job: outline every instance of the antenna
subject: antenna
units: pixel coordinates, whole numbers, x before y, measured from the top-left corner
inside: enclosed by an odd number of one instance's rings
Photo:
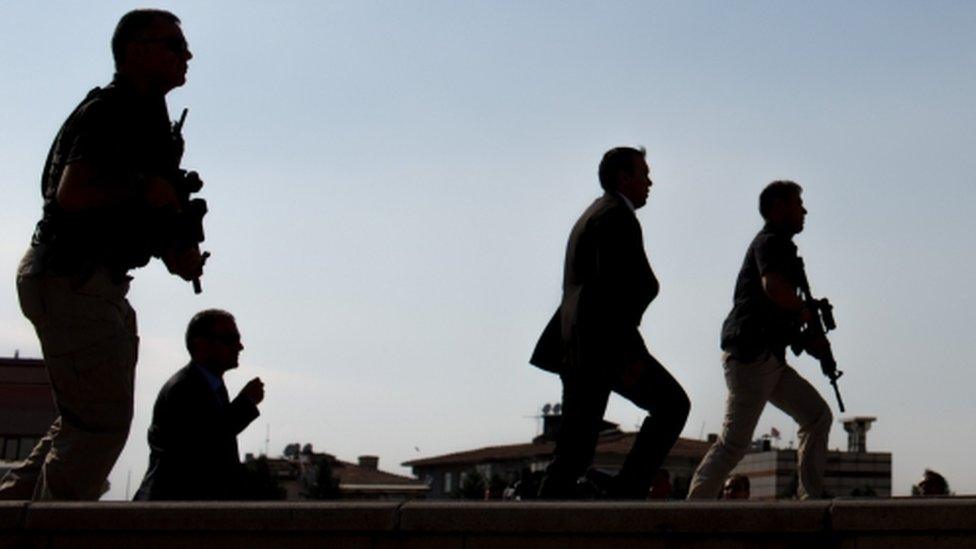
[[[269,422],[266,426],[266,436],[265,441],[264,456],[268,456],[269,449],[270,435],[270,424]]]

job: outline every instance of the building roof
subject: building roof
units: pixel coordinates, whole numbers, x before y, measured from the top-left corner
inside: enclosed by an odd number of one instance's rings
[[[352,463],[336,460],[332,465],[333,474],[340,479],[340,488],[347,486],[377,485],[405,487],[414,485],[426,488],[426,484],[416,479],[362,466]]]
[[[341,489],[348,489],[362,490],[370,487],[387,490],[392,489],[427,489],[427,485],[423,482],[414,478],[391,473],[377,469],[335,459],[329,454],[316,453],[315,456],[323,456],[329,459],[333,475],[339,479]],[[297,478],[300,474],[300,466],[299,461],[286,457],[267,458],[268,465],[275,476],[282,479]]]
[[[485,462],[518,460],[536,458],[549,458],[552,454],[555,444],[551,441],[542,442],[492,446],[403,462],[403,466],[416,467],[446,465],[455,465],[476,464]],[[601,435],[596,448],[596,454],[625,456],[630,450],[637,435],[637,432],[625,432],[615,431]],[[711,446],[712,442],[680,438],[668,454],[672,457],[701,459]]]
[[[19,385],[42,385],[49,386],[50,384],[43,360],[39,359],[14,357],[0,357],[0,383]]]
[[[44,365],[43,359],[35,358],[26,358],[20,357],[18,354],[13,357],[0,357],[0,366],[12,366],[35,367],[43,367]]]

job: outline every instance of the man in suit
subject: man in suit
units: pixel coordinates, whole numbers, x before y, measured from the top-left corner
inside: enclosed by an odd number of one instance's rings
[[[562,420],[553,459],[546,472],[539,495],[547,499],[569,499],[581,496],[581,478],[591,466],[602,420],[611,391],[616,392],[649,412],[618,476],[607,479],[595,473],[586,475],[610,498],[645,499],[655,474],[684,426],[691,405],[681,386],[647,350],[638,329],[643,313],[659,291],[659,284],[648,262],[643,245],[642,232],[635,211],[645,205],[652,184],[643,149],[620,147],[606,152],[599,166],[599,181],[605,193],[586,210],[573,227],[567,247],[561,304],[540,339],[530,363],[560,375],[563,387]]]
[[[216,500],[239,499],[243,497],[242,473],[236,436],[259,415],[257,406],[264,398],[263,384],[258,377],[249,381],[234,400],[230,400],[222,377],[225,372],[238,366],[238,355],[243,348],[240,335],[232,315],[226,311],[211,309],[196,314],[188,325],[185,341],[192,361],[171,377],[161,389],[155,404],[148,438],[151,451],[149,467],[135,498],[139,500]]]

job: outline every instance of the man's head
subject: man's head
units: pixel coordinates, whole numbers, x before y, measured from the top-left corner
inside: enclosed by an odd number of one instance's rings
[[[922,478],[917,485],[919,495],[927,496],[941,496],[948,495],[948,484],[945,478],[940,474],[932,470],[926,469]]]
[[[144,83],[150,89],[164,93],[185,83],[187,63],[192,57],[180,27],[180,20],[173,14],[165,10],[147,9],[138,9],[126,13],[120,20],[113,35],[111,44],[117,72],[130,78]]]
[[[233,316],[227,311],[216,309],[209,309],[197,313],[191,320],[187,328],[185,339],[186,346],[194,362],[216,373],[220,373],[237,367],[239,354],[244,348]]]
[[[749,499],[750,495],[750,482],[747,476],[739,474],[734,474],[729,477],[723,486],[722,495],[722,499],[730,500],[733,499]]]
[[[617,147],[604,154],[599,166],[599,178],[601,186],[606,191],[619,193],[626,197],[635,207],[639,208],[646,204],[647,199],[652,182],[649,176],[649,168],[645,160],[646,152],[643,148]]]
[[[759,203],[759,209],[762,216],[769,224],[786,230],[792,234],[800,233],[803,229],[805,216],[808,211],[804,208],[801,196],[803,190],[796,182],[784,180],[777,180],[766,186],[760,194]]]

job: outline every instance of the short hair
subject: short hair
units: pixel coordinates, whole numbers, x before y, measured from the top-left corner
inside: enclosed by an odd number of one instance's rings
[[[793,196],[799,196],[802,192],[802,187],[793,181],[785,180],[777,180],[768,184],[759,195],[759,211],[764,219],[768,219],[774,205],[777,201],[781,201]]]
[[[616,147],[606,152],[603,157],[600,163],[598,172],[600,184],[603,189],[607,191],[615,191],[619,183],[620,175],[624,173],[634,174],[635,160],[646,158],[646,151],[643,147],[639,148],[625,147]]]
[[[948,495],[949,488],[948,487],[948,483],[944,476],[937,472],[926,468],[923,475],[923,482],[930,484],[933,488],[929,495]]]
[[[156,19],[160,18],[168,22],[177,24],[181,22],[179,18],[169,11],[158,9],[135,9],[122,16],[115,29],[111,42],[111,48],[116,68],[119,68],[124,60],[127,46],[140,38],[144,31],[148,29]]]
[[[728,477],[724,486],[730,487],[734,490],[746,491],[747,493],[750,489],[750,481],[747,476],[740,474],[733,474]]]
[[[206,338],[213,335],[214,331],[214,327],[220,319],[225,319],[234,320],[233,315],[225,310],[217,309],[206,309],[195,314],[188,324],[185,336],[185,344],[188,351],[191,351],[191,343],[194,339],[201,338]]]

